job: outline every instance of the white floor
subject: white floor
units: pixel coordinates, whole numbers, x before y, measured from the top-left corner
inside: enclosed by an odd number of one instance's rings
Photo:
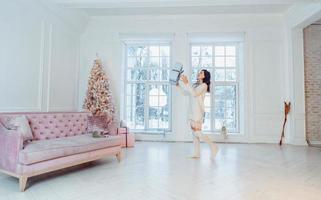
[[[254,144],[219,144],[220,151],[214,161],[209,158],[210,153],[206,144],[202,144],[202,158],[198,160],[189,159],[188,156],[191,151],[192,143],[165,143],[139,142],[134,149],[124,149],[125,159],[119,164],[115,158],[109,158],[87,165],[80,166],[48,175],[30,179],[26,192],[22,193],[18,191],[18,181],[0,173],[0,200],[7,200],[137,200],[165,200],[169,199],[186,200],[215,200],[225,199],[230,200],[249,200],[253,199],[266,200],[316,200],[321,199],[321,153],[319,149],[306,147],[288,146],[280,147],[276,145]]]

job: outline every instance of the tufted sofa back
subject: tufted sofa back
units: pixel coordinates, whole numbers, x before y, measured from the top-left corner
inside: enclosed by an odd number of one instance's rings
[[[88,128],[88,121],[87,117],[91,115],[91,113],[85,112],[61,112],[57,113],[53,112],[45,112],[43,113],[9,113],[11,114],[4,113],[0,113],[0,118],[3,118],[13,116],[24,115],[28,118],[30,126],[33,132],[34,140],[40,140],[57,138],[64,137],[79,135],[86,133]]]

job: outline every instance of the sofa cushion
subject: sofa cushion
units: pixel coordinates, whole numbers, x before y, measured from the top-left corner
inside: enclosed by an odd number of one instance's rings
[[[43,161],[77,154],[96,150],[111,147],[120,145],[121,141],[118,136],[110,136],[106,138],[94,138],[89,133],[84,135],[80,135],[69,137],[52,139],[48,140],[43,140],[33,141],[27,144],[23,150],[19,154],[19,163],[27,165]]]
[[[3,126],[9,130],[15,130],[22,135],[23,141],[25,141],[25,142],[33,139],[33,134],[29,124],[29,122],[26,116],[24,115],[18,115],[16,116],[12,116],[4,117],[0,119]]]
[[[31,112],[29,113],[0,113],[0,120],[4,125],[3,120],[9,117],[21,116],[22,115],[26,116],[29,122],[33,135],[33,140],[47,140],[51,139],[67,137],[79,135],[86,134],[88,126],[87,117],[92,115],[88,112],[41,112],[37,113]]]
[[[34,138],[36,140],[52,139],[80,135],[87,133],[87,118],[91,113],[74,112],[76,113],[47,113],[31,114],[26,115],[31,123],[30,125],[33,132]]]

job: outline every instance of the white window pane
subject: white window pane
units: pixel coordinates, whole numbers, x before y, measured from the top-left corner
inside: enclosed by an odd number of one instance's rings
[[[147,57],[128,57],[127,62],[127,66],[128,68],[132,68],[147,67],[148,64],[147,59],[148,61]]]
[[[149,127],[152,128],[158,128],[158,119],[160,115],[160,108],[158,107],[149,107]]]
[[[215,86],[215,100],[219,100],[224,98],[225,90],[225,86]]]
[[[204,114],[204,118],[205,120],[209,119],[210,121],[211,117],[211,113],[209,112],[205,112]]]
[[[150,70],[150,80],[153,81],[159,81],[160,75],[160,70],[158,69],[154,69]]]
[[[233,100],[226,100],[226,106],[229,107],[235,107],[235,101]]]
[[[212,50],[213,52],[212,47],[213,46],[202,46],[201,49],[201,54],[202,56],[206,56],[207,57],[212,56]]]
[[[230,131],[235,131],[236,129],[236,120],[234,119],[227,119],[226,122],[226,126],[229,132]]]
[[[148,95],[151,96],[158,96],[159,92],[158,87],[157,85],[151,85],[150,84],[149,89]]]
[[[225,67],[225,57],[215,57],[215,67]]]
[[[159,118],[159,128],[169,128],[169,108],[168,103],[167,105],[161,108],[161,114]]]
[[[221,127],[224,122],[225,124],[229,130],[231,130],[235,131],[236,129],[236,104],[235,106],[236,98],[236,86],[232,85],[233,86],[215,86],[215,124],[216,128]]]
[[[127,73],[127,80],[131,80],[136,81],[146,80],[147,78],[147,71],[143,69],[138,69],[134,70],[128,70]]]
[[[132,68],[136,67],[137,60],[136,57],[128,57],[127,62],[127,66],[128,68]]]
[[[160,57],[160,67],[165,68],[169,68],[170,66],[170,61],[169,57]]]
[[[166,81],[169,80],[169,70],[162,70],[160,71],[161,73],[161,79],[162,81]]]
[[[144,95],[145,91],[145,84],[143,83],[136,83],[134,84],[127,84],[127,89],[126,94],[129,95]]]
[[[205,107],[209,107],[211,105],[211,101],[209,96],[205,96],[204,103]]]
[[[128,56],[134,56],[138,57],[147,56],[147,47],[145,46],[128,46],[127,50],[128,54]]]
[[[145,120],[144,113],[144,107],[142,106],[138,106],[140,107],[135,107],[135,125],[136,129],[138,127],[144,127],[144,118]]]
[[[170,55],[170,47],[168,46],[160,46],[160,56],[162,56],[165,57],[163,56],[169,57]]]
[[[216,106],[215,104],[215,118],[217,119],[221,119],[225,118],[225,107],[220,106]]]
[[[136,56],[138,57],[147,56],[148,51],[148,47],[146,46],[141,46],[137,48],[137,52]]]
[[[202,56],[201,61],[202,64],[200,65],[204,68],[207,68],[212,67],[212,57],[203,57]]]
[[[168,84],[165,84],[161,86],[161,90],[160,93],[161,95],[165,95],[168,96],[170,91],[170,87],[171,88]]]
[[[205,130],[206,131],[211,129],[211,125],[210,122],[211,120],[207,118],[204,120],[204,122],[202,126],[202,130]]]
[[[236,58],[234,57],[226,57],[226,67],[235,67],[236,65]]]
[[[202,64],[200,62],[200,57],[192,57],[192,67],[198,67]]]
[[[234,86],[224,86],[226,87],[225,90],[225,96],[226,100],[235,100],[236,91],[236,87]]]
[[[236,54],[236,47],[234,46],[226,46],[226,55],[229,56],[235,56]]]
[[[199,69],[195,69],[195,67],[192,72],[191,78],[191,82],[195,82],[197,79],[197,75],[199,71]]]
[[[225,79],[225,70],[223,69],[215,69],[215,81],[224,81]]]
[[[229,81],[236,81],[236,70],[234,69],[227,69],[226,72],[226,80]]]
[[[149,96],[149,105],[152,106],[158,106],[159,105],[159,101],[158,96]]]
[[[159,50],[160,50],[159,46],[150,46],[149,51],[149,55],[152,56],[160,56]]]
[[[192,46],[192,56],[200,56],[200,46]]]
[[[159,68],[159,63],[160,65],[159,60],[160,60],[159,57],[150,57],[150,66],[148,67]]]
[[[127,48],[127,55],[130,56],[136,56],[136,52],[137,48],[135,47],[131,47],[133,46]]]
[[[235,86],[215,86],[215,96],[216,100],[222,100],[220,99],[229,100],[233,100],[233,101],[235,100],[236,88]]]
[[[154,119],[149,119],[149,128],[154,128],[154,129],[158,128],[158,120],[153,118]]]
[[[145,91],[145,85],[140,83],[136,83],[138,84],[128,84],[127,89],[127,94],[131,94],[132,98],[131,99],[131,105],[135,106],[134,107],[138,106],[142,106],[144,105]]]
[[[221,129],[223,124],[225,123],[225,119],[215,119],[215,129],[221,130],[219,129]]]
[[[223,46],[215,46],[215,56],[224,56],[225,54],[225,47]]]
[[[233,118],[231,119],[235,118],[235,108],[233,107],[227,107],[226,110],[226,118],[231,118],[229,119]]]
[[[135,68],[136,67],[148,67],[149,62],[148,64],[148,58],[146,57],[137,57],[136,59],[137,59]]]
[[[159,123],[159,128],[164,129],[168,129],[169,127],[169,122],[167,118],[164,118],[164,120],[160,120]]]
[[[163,107],[167,105],[167,96],[159,96],[159,100],[158,105],[161,107]]]

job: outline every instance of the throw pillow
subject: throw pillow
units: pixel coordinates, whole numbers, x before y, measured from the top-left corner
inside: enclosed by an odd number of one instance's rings
[[[14,121],[16,117],[17,116],[11,116],[9,117],[5,117],[0,119],[2,121],[0,121],[3,126],[7,129],[10,130],[17,130],[15,129],[19,128],[14,125]]]
[[[21,116],[17,116],[9,117],[4,120],[2,120],[2,123],[7,129],[12,130],[16,130],[22,135],[24,143],[25,142],[33,139],[33,136],[32,131],[30,127],[29,122],[26,116],[22,115]]]

